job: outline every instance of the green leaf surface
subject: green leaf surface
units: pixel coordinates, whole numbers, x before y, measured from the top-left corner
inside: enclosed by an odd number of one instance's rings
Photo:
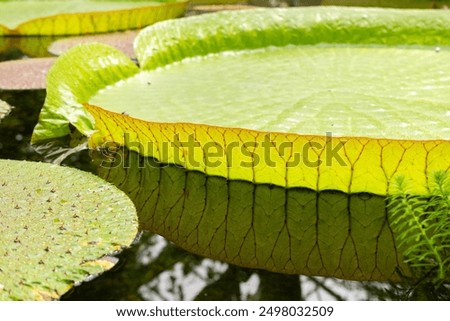
[[[45,1],[7,1],[0,1],[0,35],[61,35],[97,33],[120,30],[141,28],[145,26],[165,19],[178,17],[184,13],[187,2],[183,0],[139,1],[59,1],[55,0]]]
[[[450,139],[449,121],[450,66],[446,63],[450,58],[450,51],[446,50],[437,53],[435,48],[381,48],[366,46],[355,46],[317,45],[313,46],[290,46],[221,53],[188,59],[154,70],[141,72],[136,76],[100,92],[90,99],[90,103],[119,113],[125,111],[132,117],[159,122],[183,122],[252,129],[261,131],[282,132],[322,135],[329,131],[338,136],[360,136],[380,138]],[[126,104],[132,99],[132,107]],[[153,108],[148,108],[150,100]]]
[[[158,23],[140,33],[135,45],[142,72],[130,66],[130,61],[110,48],[95,45],[80,47],[61,59],[49,79],[49,96],[44,111],[53,108],[53,100],[80,90],[74,84],[72,72],[66,72],[75,58],[88,59],[93,66],[76,73],[80,79],[91,78],[90,69],[101,69],[109,74],[96,73],[89,94],[78,100],[82,103],[90,102],[120,113],[125,111],[132,116],[153,121],[204,123],[214,125],[307,134],[323,134],[329,130],[337,135],[429,139],[448,139],[450,130],[447,126],[449,118],[446,89],[450,85],[447,77],[450,39],[449,16],[444,12],[433,11],[327,8],[259,10],[249,12],[228,12]],[[67,134],[67,127],[56,132],[39,130],[46,117],[42,117],[33,139],[38,140]],[[59,90],[53,84],[55,77],[72,88],[69,92]],[[71,121],[82,133],[86,129]],[[418,105],[412,113],[401,113]],[[126,103],[132,98],[132,106]]]
[[[90,138],[90,147],[107,150],[119,147],[141,154],[139,160],[127,167],[128,154],[114,159],[113,168],[101,175],[128,193],[137,206],[142,227],[157,232],[190,251],[236,264],[286,273],[333,276],[359,280],[398,280],[411,274],[403,261],[390,226],[385,197],[397,193],[395,182],[399,177],[406,177],[414,195],[424,195],[429,192],[433,173],[448,171],[450,164],[449,92],[450,16],[443,11],[340,8],[265,9],[240,12],[226,12],[158,23],[142,31],[134,42],[140,70],[117,50],[97,43],[76,47],[60,57],[48,76],[48,97],[33,135],[34,142],[70,134],[69,123]],[[159,170],[157,164],[146,164],[147,158],[170,167]]]
[[[48,77],[49,94],[32,141],[67,135],[69,121],[81,132],[90,136],[94,128],[91,116],[80,105],[89,102],[116,113],[100,116],[100,109],[95,112],[100,131],[93,145],[100,145],[107,139],[124,145],[125,134],[129,133],[128,142],[142,154],[212,175],[289,187],[304,187],[318,190],[333,189],[345,192],[370,192],[385,196],[391,188],[390,179],[405,172],[415,180],[416,192],[424,192],[427,188],[427,176],[430,172],[448,169],[449,147],[448,67],[450,31],[447,27],[450,17],[443,11],[329,8],[257,10],[243,12],[228,12],[162,22],[146,29],[137,36],[135,45],[141,71],[120,53],[108,47],[93,44],[76,48],[60,59]],[[193,133],[200,149],[179,148],[164,154],[161,144],[176,145],[176,140],[187,142]],[[215,143],[222,152],[217,155],[220,165],[211,167],[206,148]],[[230,158],[254,162],[251,166],[230,165]],[[120,117],[121,113],[154,122],[134,124],[130,117]],[[274,143],[275,150],[265,150],[265,138]],[[316,162],[326,165],[318,171],[310,165]],[[236,142],[235,155],[224,155]],[[326,140],[325,132],[341,138]],[[74,65],[73,61],[88,61],[90,64]],[[335,156],[332,151],[344,145]],[[300,162],[307,166],[290,166]],[[93,86],[82,86],[88,80]]]
[[[0,300],[44,300],[57,299],[75,284],[112,267],[114,263],[105,256],[114,253],[131,244],[137,233],[137,220],[135,206],[125,195],[114,187],[95,176],[78,170],[48,164],[7,160],[0,160],[0,199],[2,205],[0,211]]]
[[[68,125],[69,121],[83,134],[92,133],[94,128],[92,117],[84,110],[82,104],[89,100],[99,89],[115,83],[122,79],[130,77],[140,71],[138,67],[123,53],[104,45],[88,44],[74,48],[69,52],[74,52],[83,57],[84,61],[83,67],[75,63],[69,55],[62,55],[57,61],[58,68],[51,68],[47,77],[47,85],[48,91],[46,107],[41,111],[40,120],[34,131],[34,141],[56,137],[62,137],[71,133]],[[87,79],[93,75],[93,67],[96,75],[95,83]],[[61,76],[62,68],[68,71],[64,80]],[[96,48],[90,51],[91,46]]]

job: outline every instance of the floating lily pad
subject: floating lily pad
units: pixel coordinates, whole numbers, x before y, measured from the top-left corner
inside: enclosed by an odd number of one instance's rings
[[[129,132],[133,119],[120,113],[155,122],[144,126],[137,120],[142,132],[127,138],[141,142],[139,153],[214,175],[290,187],[303,187],[321,190],[332,189],[348,192],[373,192],[384,196],[390,187],[389,181],[393,176],[406,174],[412,178],[418,192],[426,191],[427,179],[422,163],[427,162],[427,173],[447,168],[449,128],[448,97],[448,69],[450,31],[446,27],[450,20],[444,11],[324,8],[255,10],[243,12],[228,12],[163,22],[142,31],[136,41],[136,51],[141,70],[123,55],[107,47],[96,45],[80,47],[61,59],[49,78],[49,97],[33,136],[33,140],[68,135],[67,118],[80,131],[89,135],[94,130],[93,119],[82,107],[83,103],[95,104],[115,113],[106,115],[97,125],[102,137],[124,143],[124,132]],[[220,165],[213,167],[205,165],[204,150],[191,151],[193,162],[178,153],[187,153],[185,147],[163,156],[156,146],[164,141],[187,140],[192,132],[197,132],[196,139],[201,146],[217,142],[224,151],[235,141],[263,146],[268,132],[272,135],[269,140],[292,145],[284,154],[266,154],[262,148],[242,152],[242,146],[236,147],[234,156],[253,163],[257,154],[259,161],[250,166],[230,165],[224,153],[217,157]],[[286,166],[297,162],[294,151],[302,151],[314,141],[315,148],[308,149],[308,162],[319,161],[322,165],[318,172],[314,166]],[[96,69],[97,81],[93,86],[90,66],[101,61],[101,65]],[[336,155],[321,151],[343,145]],[[64,78],[71,91],[58,91]],[[327,132],[336,137],[328,145],[325,136]],[[74,60],[89,61],[84,66],[74,66]],[[82,85],[86,77],[91,79],[89,89]],[[63,108],[64,100],[78,102]],[[114,126],[114,135],[108,132],[110,124]],[[54,125],[54,118],[58,119],[58,126]]]
[[[137,233],[137,218],[133,203],[118,189],[91,174],[74,169],[49,164],[7,160],[0,160],[0,199],[2,205],[0,211],[0,300],[44,300],[57,299],[76,283],[111,268],[115,263],[107,258],[107,254],[113,254],[130,245]]]
[[[84,43],[94,42],[98,42],[110,45],[114,47],[127,54],[130,58],[135,58],[133,46],[133,42],[137,34],[137,31],[127,31],[123,32],[120,32],[108,34],[94,35],[88,35],[79,37],[75,37],[63,39],[56,41],[49,46],[48,51],[55,55],[60,55],[75,46]]]
[[[182,0],[138,1],[59,1],[55,0],[45,1],[17,1],[1,0],[0,5],[0,35],[69,35],[110,32],[112,31],[141,28],[161,20],[178,17],[183,14],[188,1]]]
[[[0,121],[5,117],[8,115],[11,110],[11,106],[6,102],[2,100],[0,100]]]
[[[69,122],[89,138],[91,148],[106,149],[121,147],[123,154],[114,154],[112,169],[102,166],[104,177],[128,193],[139,209],[141,225],[196,253],[244,266],[267,269],[278,272],[333,276],[359,280],[400,280],[402,275],[412,277],[397,249],[385,198],[397,192],[394,182],[401,177],[408,181],[409,193],[427,196],[434,173],[448,171],[450,160],[449,95],[450,17],[445,11],[341,8],[322,7],[295,9],[263,9],[235,12],[225,12],[162,22],[145,29],[136,37],[135,48],[139,68],[122,53],[106,45],[90,44],[75,47],[60,58],[48,76],[48,97],[33,135],[34,142],[70,134]]]
[[[56,58],[33,58],[31,59],[13,60],[4,62],[0,62],[0,73],[3,77],[0,77],[0,89],[5,90],[45,89],[46,85],[46,76],[49,69],[55,63]]]

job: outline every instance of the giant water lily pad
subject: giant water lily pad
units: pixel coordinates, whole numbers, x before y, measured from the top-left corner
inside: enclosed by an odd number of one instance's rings
[[[1,0],[0,5],[0,35],[62,35],[96,33],[139,28],[165,19],[177,17],[183,14],[186,7],[187,2],[183,0],[127,1],[60,1],[56,0],[38,1],[17,1]]]
[[[60,58],[48,76],[48,97],[33,135],[34,142],[70,134],[69,122],[89,138],[92,148],[123,146],[142,157],[130,169],[122,164],[135,156],[120,155],[102,175],[128,192],[139,208],[142,226],[159,233],[191,251],[237,264],[287,273],[334,276],[362,280],[398,280],[401,274],[410,275],[397,249],[384,198],[397,192],[395,181],[404,177],[411,193],[421,195],[429,192],[433,173],[448,171],[450,160],[449,96],[450,18],[445,12],[410,10],[338,8],[265,9],[242,12],[226,12],[159,23],[142,31],[134,43],[140,67],[135,66],[126,56],[112,48],[95,44],[76,47]],[[177,166],[159,168],[160,163]]]
[[[34,141],[69,134],[68,119],[82,132],[88,135],[94,130],[93,119],[80,105],[89,102],[116,113],[97,123],[97,129],[105,130],[102,135],[124,144],[124,131],[129,131],[131,118],[121,113],[153,122],[151,133],[140,125],[140,131],[128,139],[144,142],[140,147],[141,154],[211,174],[233,179],[244,179],[257,183],[270,183],[285,187],[304,187],[321,190],[332,189],[348,192],[372,192],[383,195],[390,189],[389,180],[396,174],[408,174],[419,192],[426,189],[427,172],[447,169],[450,112],[448,104],[449,68],[446,62],[450,56],[449,46],[448,14],[441,12],[313,8],[297,10],[257,10],[253,12],[230,12],[160,23],[141,32],[136,41],[136,53],[141,66],[141,71],[125,56],[110,48],[98,45],[80,47],[61,59],[49,78],[49,96],[33,136]],[[203,148],[191,151],[192,163],[185,157],[163,152],[145,142],[186,141],[194,131],[201,146],[216,141],[225,152],[227,145],[237,140],[241,142],[232,157],[245,157],[253,166],[229,166],[228,156],[218,151],[219,166],[207,166]],[[248,141],[262,147],[265,139],[278,142],[268,155],[262,148],[247,146],[247,156],[240,146]],[[299,162],[319,162],[324,166],[292,166]],[[90,64],[73,65],[74,58],[80,56]],[[109,133],[109,119],[119,126],[117,132]],[[283,140],[293,144],[284,150],[276,150]],[[95,84],[90,75],[92,64],[97,64]],[[322,153],[326,145],[338,154]],[[303,159],[291,151],[307,151]],[[328,141],[324,135],[328,132],[337,138]],[[90,77],[90,87],[83,86],[85,77]],[[58,85],[65,79],[69,90]],[[423,161],[427,161],[427,171],[423,170]],[[313,141],[319,139],[309,148],[304,147]],[[247,132],[232,128],[247,128]],[[73,101],[66,107],[64,101]],[[346,148],[333,148],[344,144]],[[98,108],[93,114],[102,113]]]
[[[0,292],[0,300],[45,300],[58,298],[76,283],[84,280],[88,277],[102,272],[114,266],[114,262],[106,257],[131,244],[137,233],[137,222],[136,211],[132,202],[118,189],[91,174],[74,169],[47,164],[7,160],[0,160]]]

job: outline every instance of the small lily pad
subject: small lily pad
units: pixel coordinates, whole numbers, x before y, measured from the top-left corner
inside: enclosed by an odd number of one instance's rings
[[[9,114],[10,111],[12,107],[9,104],[2,100],[0,100],[0,121]]]
[[[73,285],[110,268],[115,264],[106,255],[114,253],[131,244],[137,233],[138,227],[136,211],[132,202],[124,193],[94,175],[70,168],[43,163],[4,160],[0,160],[0,254],[0,300],[45,300],[56,299],[69,290]]]
[[[135,55],[133,47],[133,42],[138,32],[139,31],[127,30],[129,31],[113,33],[96,35],[89,35],[69,38],[58,40],[51,44],[48,49],[49,52],[55,55],[60,55],[75,46],[82,43],[97,42],[107,44],[116,48],[120,50],[132,58],[135,58]]]
[[[0,78],[0,89],[5,90],[27,90],[42,89],[46,88],[46,74],[57,58],[51,57],[49,58],[36,58],[19,60],[15,60],[3,62],[0,63],[0,74],[3,74]]]

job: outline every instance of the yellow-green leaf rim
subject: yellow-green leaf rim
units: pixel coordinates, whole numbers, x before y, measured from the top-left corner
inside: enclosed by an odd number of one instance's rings
[[[0,1],[0,36],[44,36],[73,35],[99,33],[141,28],[162,20],[181,16],[186,9],[188,1],[184,0],[138,1],[70,1],[48,0],[44,1]]]

